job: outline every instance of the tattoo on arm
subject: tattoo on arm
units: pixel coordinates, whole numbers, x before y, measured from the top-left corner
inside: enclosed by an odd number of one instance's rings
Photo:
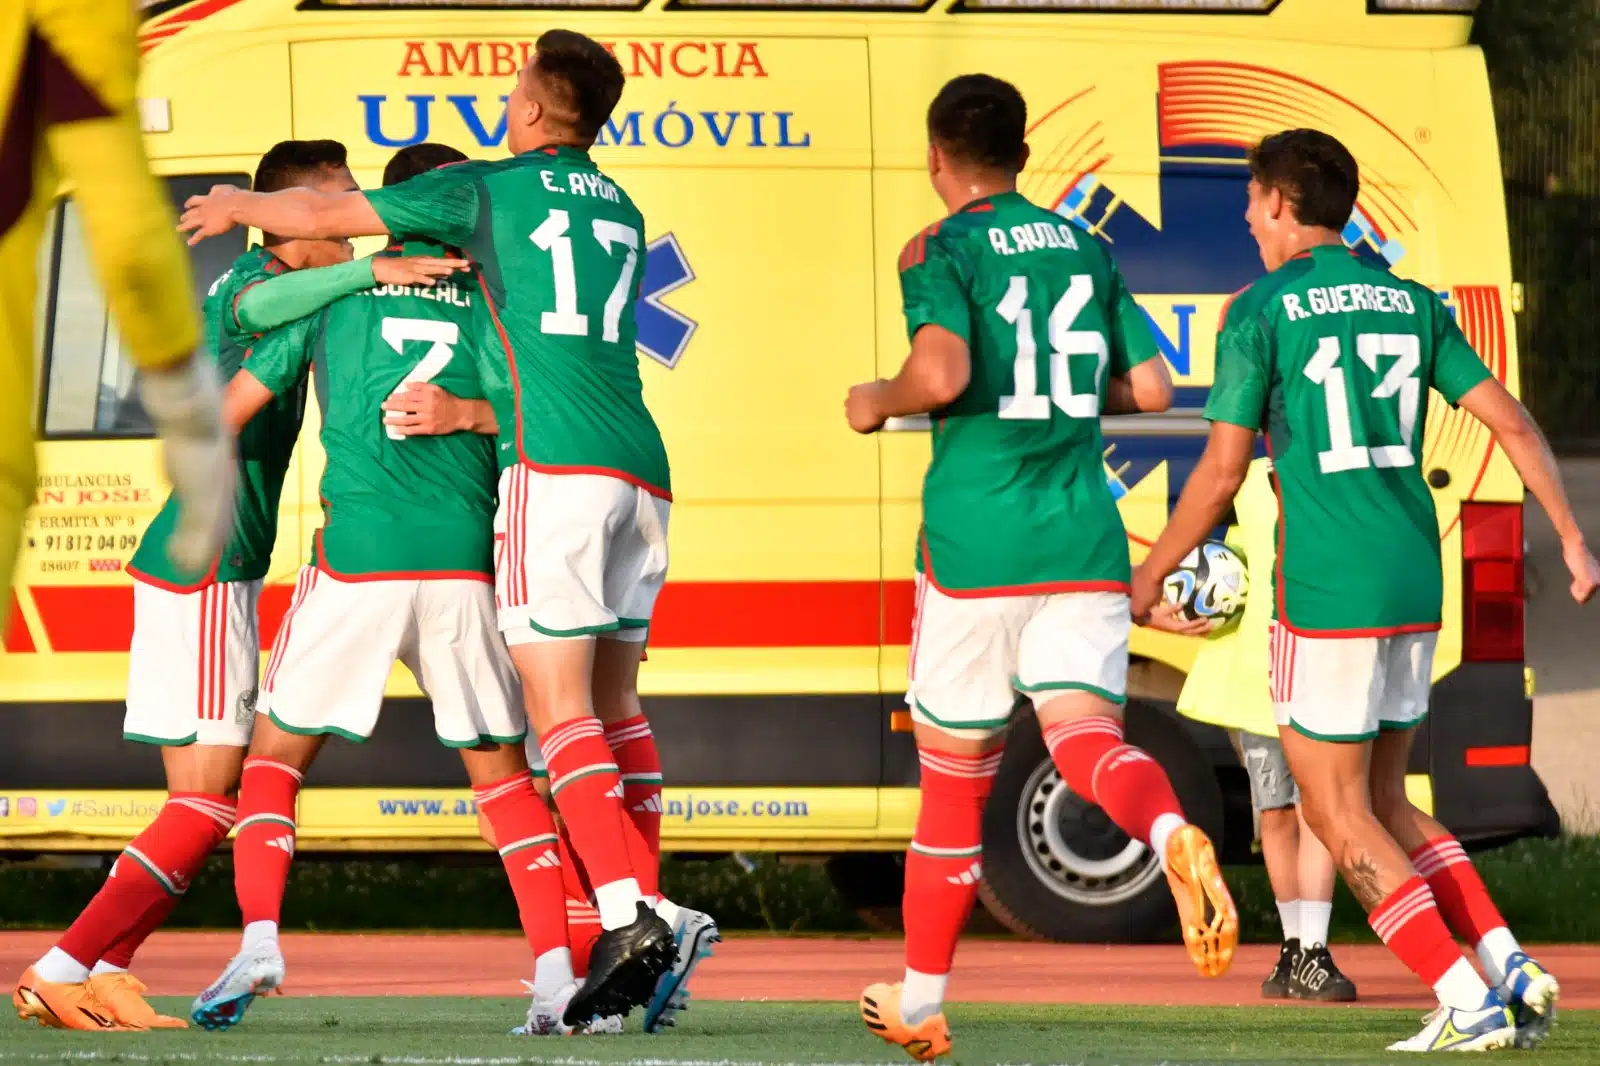
[[[1345,849],[1340,862],[1341,871],[1354,896],[1369,913],[1381,903],[1384,897],[1379,880],[1380,876],[1377,865],[1365,851],[1352,847]]]

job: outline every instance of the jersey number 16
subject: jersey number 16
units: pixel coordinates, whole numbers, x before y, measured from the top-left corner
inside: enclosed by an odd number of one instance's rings
[[[1016,344],[1013,393],[1000,397],[998,416],[1003,419],[1048,420],[1052,403],[1070,418],[1098,419],[1101,409],[1100,390],[1108,364],[1109,346],[1104,333],[1071,328],[1093,297],[1093,279],[1089,274],[1072,275],[1067,289],[1050,312],[1046,328],[1050,347],[1048,396],[1039,393],[1037,352],[1032,309],[1028,307],[1028,278],[1012,275],[1006,292],[995,309],[1004,321],[1015,326]],[[1075,356],[1096,358],[1092,389],[1084,393],[1073,392],[1068,360]]]

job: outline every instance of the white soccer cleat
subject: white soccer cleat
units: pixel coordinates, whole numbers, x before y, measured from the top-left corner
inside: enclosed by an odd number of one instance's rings
[[[643,1028],[646,1033],[654,1034],[674,1025],[676,1013],[687,1008],[689,996],[688,982],[699,962],[711,956],[714,945],[721,942],[720,932],[713,918],[706,913],[680,906],[674,927],[676,950],[673,964],[658,980],[653,996],[646,1006],[643,1019]]]
[[[1481,1007],[1475,1010],[1465,1010],[1441,1006],[1425,1018],[1423,1029],[1415,1037],[1389,1045],[1390,1052],[1438,1052],[1481,1051],[1507,1048],[1513,1045],[1517,1032],[1511,1012],[1496,992],[1491,991]]]
[[[1506,978],[1499,991],[1511,1008],[1517,1029],[1516,1046],[1523,1049],[1534,1049],[1547,1038],[1555,1022],[1561,989],[1555,977],[1539,963],[1521,951],[1509,957]]]
[[[550,998],[541,998],[534,994],[534,984],[524,979],[523,986],[533,996],[524,1024],[510,1030],[510,1035],[523,1036],[612,1035],[621,1034],[623,1030],[623,1017],[619,1015],[593,1018],[586,1026],[570,1027],[563,1022],[564,1011],[581,986],[577,981],[568,984]]]
[[[265,951],[242,951],[234,957],[220,977],[203,991],[193,1003],[190,1014],[194,1023],[208,1030],[226,1030],[239,1022],[255,997],[279,989],[285,977],[285,964],[282,955],[275,947]]]

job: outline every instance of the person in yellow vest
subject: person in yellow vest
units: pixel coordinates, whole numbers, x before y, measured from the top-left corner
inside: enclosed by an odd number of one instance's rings
[[[1249,777],[1253,806],[1258,814],[1261,849],[1281,918],[1283,938],[1279,959],[1262,988],[1264,998],[1351,1001],[1358,997],[1354,984],[1338,970],[1326,945],[1336,871],[1331,855],[1306,826],[1299,812],[1299,794],[1280,742],[1269,687],[1269,623],[1273,614],[1272,596],[1277,510],[1270,458],[1255,459],[1234,502],[1235,522],[1225,539],[1246,561],[1250,589],[1240,623],[1210,637],[1198,654],[1179,699],[1178,710],[1188,718],[1227,729]],[[1171,612],[1156,611],[1150,624],[1172,632],[1193,632]]]

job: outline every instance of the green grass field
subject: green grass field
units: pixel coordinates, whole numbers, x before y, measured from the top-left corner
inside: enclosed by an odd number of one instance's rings
[[[912,1061],[866,1033],[849,1003],[701,1004],[683,1016],[679,1029],[667,1035],[545,1039],[500,1035],[522,1017],[524,1001],[498,998],[284,998],[259,1001],[241,1025],[227,1034],[192,1031],[127,1034],[80,1034],[46,1030],[0,1018],[0,1063],[94,1062],[260,1064],[403,1064],[407,1066],[511,1066],[521,1063],[567,1066],[839,1066]],[[1338,1008],[1251,1008],[1185,1009],[1108,1007],[956,1005],[950,1009],[957,1064],[1105,1064],[1109,1066],[1203,1066],[1237,1063],[1413,1063],[1416,1057],[1385,1055],[1385,1044],[1415,1033],[1420,1020],[1416,1012]],[[1546,1066],[1600,1063],[1600,1011],[1566,1014],[1549,1042],[1536,1053],[1508,1051],[1500,1054]],[[188,1001],[162,999],[159,1008],[181,1014]]]

